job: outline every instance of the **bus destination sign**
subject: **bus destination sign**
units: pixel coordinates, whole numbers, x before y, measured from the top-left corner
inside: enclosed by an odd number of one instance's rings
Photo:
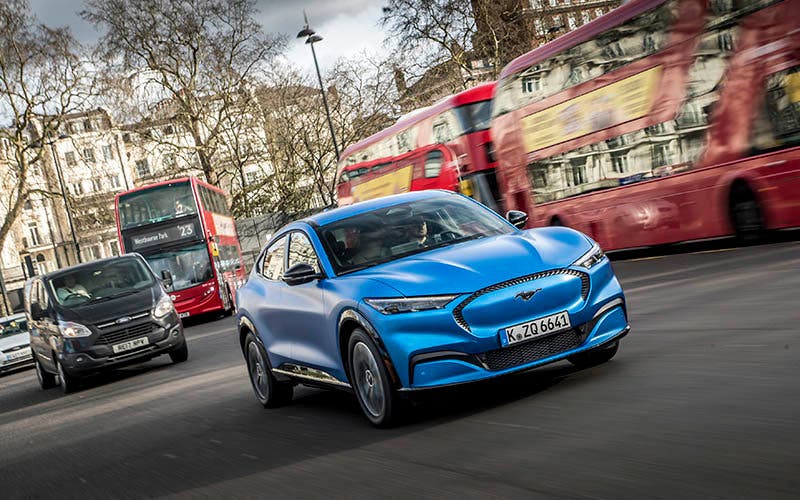
[[[145,233],[134,235],[129,237],[131,251],[137,251],[142,249],[171,243],[177,241],[188,239],[199,239],[201,236],[198,231],[195,222],[190,222],[159,228]]]

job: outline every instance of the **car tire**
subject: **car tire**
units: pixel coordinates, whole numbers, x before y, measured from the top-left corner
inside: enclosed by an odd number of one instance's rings
[[[58,384],[57,376],[48,372],[42,367],[40,362],[36,356],[34,356],[34,366],[37,378],[41,388],[44,390],[50,389],[56,387]]]
[[[244,352],[249,376],[257,401],[265,408],[276,408],[291,402],[293,395],[293,384],[289,382],[282,382],[277,380],[272,373],[266,352],[252,333],[248,333],[244,345]]]
[[[351,384],[363,413],[373,426],[380,427],[388,427],[397,422],[399,414],[399,403],[396,391],[392,385],[390,375],[374,342],[364,330],[356,328],[351,335],[348,344],[348,365]]]
[[[615,356],[619,348],[619,342],[617,341],[611,345],[593,349],[589,351],[574,355],[567,358],[572,364],[579,368],[585,368],[598,365],[609,361]]]
[[[73,393],[79,389],[80,385],[80,377],[69,374],[60,362],[56,358],[55,362],[58,370],[58,381],[62,391],[65,394]]]
[[[170,358],[173,363],[182,363],[188,361],[188,346],[185,338],[181,346],[175,348],[168,353]]]

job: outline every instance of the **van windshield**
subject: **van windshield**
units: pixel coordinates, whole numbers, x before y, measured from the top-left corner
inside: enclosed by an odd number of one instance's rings
[[[101,261],[62,273],[51,279],[49,284],[58,303],[65,306],[78,306],[124,296],[152,287],[155,283],[152,273],[140,259],[133,257],[125,257],[109,261]]]

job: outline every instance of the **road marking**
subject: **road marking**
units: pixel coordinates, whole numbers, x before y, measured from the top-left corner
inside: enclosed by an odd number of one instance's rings
[[[221,441],[214,439],[210,439],[210,442],[216,444],[222,444],[222,441]]]
[[[723,345],[723,347],[729,347],[738,348],[740,347],[745,348],[764,347],[768,347],[768,345],[762,344],[729,344],[727,345]]]
[[[163,455],[164,457],[172,459],[176,459],[178,458],[177,456],[172,454],[167,453]]]
[[[241,456],[247,458],[254,460],[258,460],[258,457],[256,456],[245,453],[242,453]]]
[[[196,335],[190,336],[186,336],[187,341],[192,341],[201,339],[212,336],[218,335],[222,333],[234,333],[236,328],[230,327],[229,328],[221,329]]]

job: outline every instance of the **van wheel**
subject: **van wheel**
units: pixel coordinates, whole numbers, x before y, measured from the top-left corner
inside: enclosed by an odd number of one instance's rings
[[[37,378],[41,388],[44,390],[50,389],[58,385],[57,376],[44,370],[38,358],[34,355],[34,365]]]
[[[68,394],[77,391],[80,385],[80,378],[70,374],[66,371],[61,363],[56,358],[55,362],[58,370],[58,379],[63,393]]]
[[[248,333],[245,342],[245,355],[249,376],[256,398],[264,408],[274,408],[282,406],[291,402],[293,395],[293,385],[289,382],[280,382],[274,377],[265,351],[256,340],[252,333]]]
[[[184,340],[183,344],[169,352],[169,356],[173,363],[182,363],[188,361],[188,346],[186,341]]]
[[[737,183],[732,187],[730,206],[730,214],[732,223],[737,239],[743,243],[752,243],[758,241],[764,234],[764,222],[761,208],[755,195],[749,186],[743,183]]]

